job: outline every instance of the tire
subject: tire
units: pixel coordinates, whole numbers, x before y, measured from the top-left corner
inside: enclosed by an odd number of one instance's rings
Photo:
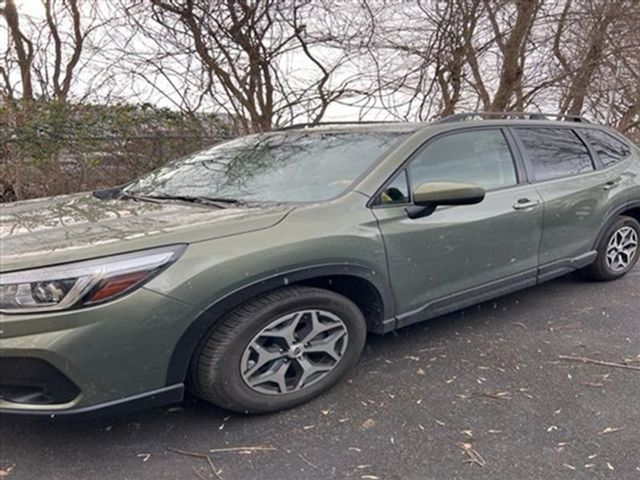
[[[621,216],[607,229],[597,249],[598,255],[594,263],[580,271],[582,275],[589,280],[602,281],[609,281],[618,279],[625,275],[634,268],[640,255],[640,248],[637,243],[640,238],[640,224],[636,219],[626,216]],[[625,231],[632,235],[635,231],[635,250],[632,255],[624,257],[617,257],[623,260],[624,266],[620,263],[614,268],[608,258],[608,251],[614,236],[620,234],[621,231]]]
[[[201,343],[191,362],[190,381],[193,392],[202,399],[229,410],[245,413],[266,413],[287,409],[308,401],[328,389],[345,376],[356,363],[364,347],[367,331],[365,319],[356,305],[341,295],[319,288],[292,286],[272,291],[254,298],[229,313]],[[256,369],[263,359],[280,356]],[[274,377],[278,381],[259,383],[261,379]],[[329,353],[316,353],[317,349],[326,349]],[[290,333],[294,338],[293,342],[285,339]]]

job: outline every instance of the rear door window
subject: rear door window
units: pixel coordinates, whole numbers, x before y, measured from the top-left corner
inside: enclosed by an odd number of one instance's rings
[[[573,130],[566,128],[528,127],[514,128],[522,143],[523,144],[533,179],[538,182],[558,178],[567,177],[593,171],[594,166],[587,147],[580,139]]]
[[[578,129],[579,133],[583,136],[596,152],[603,165],[607,167],[619,162],[627,158],[631,155],[631,150],[628,145],[609,134],[601,130],[589,129]]]

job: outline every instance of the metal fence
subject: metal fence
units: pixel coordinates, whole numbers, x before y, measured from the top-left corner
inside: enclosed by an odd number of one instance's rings
[[[145,136],[113,137],[70,137],[53,142],[49,141],[11,139],[0,142],[0,152],[2,159],[0,169],[0,202],[4,202],[84,191],[122,184],[171,160],[179,158],[222,141],[229,137],[217,136],[213,137],[166,135],[149,135]]]

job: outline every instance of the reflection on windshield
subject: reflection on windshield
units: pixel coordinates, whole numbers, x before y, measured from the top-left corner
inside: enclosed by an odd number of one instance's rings
[[[394,132],[279,132],[267,134],[254,135],[234,140],[194,154],[184,159],[172,162],[132,183],[126,190],[134,194],[165,196],[192,196],[235,199],[246,201],[290,202],[327,200],[340,194],[387,150],[406,133]]]

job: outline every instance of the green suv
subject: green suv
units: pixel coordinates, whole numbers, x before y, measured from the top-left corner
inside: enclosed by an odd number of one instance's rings
[[[308,401],[340,380],[358,360],[368,332],[384,333],[579,270],[589,279],[612,280],[627,274],[638,260],[640,228],[640,150],[616,132],[574,117],[539,114],[455,114],[434,123],[330,124],[292,128],[238,138],[168,164],[120,188],[2,205],[0,220],[0,412],[57,415],[180,402],[186,390],[223,408],[241,412],[271,412]]]

